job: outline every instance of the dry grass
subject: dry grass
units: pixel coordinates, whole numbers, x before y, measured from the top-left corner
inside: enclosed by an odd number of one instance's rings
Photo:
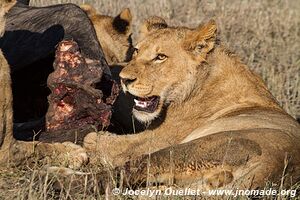
[[[53,173],[49,172],[48,164],[44,162],[42,163],[38,160],[32,160],[25,163],[22,167],[18,167],[6,169],[0,168],[0,200],[5,199],[9,200],[14,199],[24,200],[55,199],[65,200],[90,199],[150,199],[136,196],[112,195],[110,191],[103,195],[103,187],[98,183],[105,178],[99,173],[103,170],[103,166],[86,166],[80,169],[81,174],[61,175],[58,173]],[[153,198],[160,200],[192,199],[215,200],[221,200],[225,199],[230,200],[245,200],[250,198],[246,196],[240,196],[236,197],[228,195],[220,196],[189,196],[185,197],[175,196],[166,196],[160,195]],[[109,178],[112,182],[108,191],[121,185],[116,182],[120,181],[120,177],[115,175],[113,170],[109,169]],[[291,198],[283,196],[265,196],[259,199],[275,200],[281,200],[298,199],[296,198]],[[299,198],[300,183],[297,183],[289,189],[298,191],[298,196]],[[274,185],[268,182],[265,187],[265,190],[269,190],[270,188],[275,189]],[[150,186],[150,190],[160,190],[162,191],[167,188]],[[276,189],[284,189],[284,187],[277,185]],[[282,183],[290,180],[283,180]],[[181,189],[173,186],[174,189]],[[284,169],[283,171],[283,176],[284,178]]]
[[[116,15],[123,7],[129,7],[134,15],[134,31],[136,34],[139,24],[146,18],[153,15],[157,15],[163,17],[172,25],[183,25],[193,27],[206,20],[212,17],[217,20],[220,32],[221,38],[227,45],[232,50],[242,57],[243,61],[250,67],[262,76],[271,91],[288,113],[294,116],[300,116],[300,29],[300,6],[296,0],[284,1],[276,0],[254,1],[246,0],[242,1],[236,0],[219,1],[199,0],[182,1],[178,0],[91,0],[74,0],[70,1],[64,0],[32,0],[32,5],[39,6],[61,3],[71,2],[79,4],[86,3],[92,4],[103,14]],[[100,195],[97,183],[99,177],[96,174],[100,171],[97,166],[81,169],[88,172],[89,176],[82,175],[82,176],[63,178],[50,175],[44,169],[45,164],[38,161],[34,161],[26,164],[22,167],[8,169],[0,169],[0,199],[98,199],[113,198]],[[56,192],[52,186],[57,186],[57,180],[65,182],[64,183],[62,192]],[[300,184],[293,186],[299,190]],[[221,197],[220,199],[231,199],[228,197]],[[120,200],[125,197],[119,197]]]

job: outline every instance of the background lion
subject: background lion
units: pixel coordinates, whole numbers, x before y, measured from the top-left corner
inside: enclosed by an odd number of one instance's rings
[[[132,51],[132,41],[131,36],[132,32],[131,28],[132,24],[132,16],[130,11],[128,8],[124,9],[116,16],[112,17],[105,15],[100,15],[91,5],[85,4],[80,7],[86,11],[92,22],[95,28],[96,32],[98,38],[105,55],[106,60],[110,66],[122,62],[129,61],[131,57]]]

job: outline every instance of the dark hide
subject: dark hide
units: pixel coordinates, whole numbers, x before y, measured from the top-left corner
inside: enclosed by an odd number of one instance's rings
[[[77,6],[73,4],[66,4],[43,7],[31,7],[18,3],[8,12],[4,36],[1,38],[0,43],[1,48],[13,72],[46,57],[55,51],[55,46],[64,38],[71,38],[77,42],[80,47],[84,57],[94,60],[100,60],[102,65],[107,67],[103,52],[97,39],[95,31],[91,22],[85,12]],[[104,71],[108,73],[108,68]]]
[[[21,3],[25,5],[29,5],[30,1],[31,0],[17,0],[18,3]]]

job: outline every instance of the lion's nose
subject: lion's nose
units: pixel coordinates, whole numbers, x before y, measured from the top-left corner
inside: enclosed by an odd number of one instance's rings
[[[121,78],[121,82],[126,86],[127,86],[132,83],[137,79],[135,78]]]

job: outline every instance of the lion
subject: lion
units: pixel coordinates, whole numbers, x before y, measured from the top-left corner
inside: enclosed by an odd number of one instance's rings
[[[12,114],[12,97],[11,86],[10,73],[10,69],[5,58],[4,57],[2,52],[0,49],[0,106],[0,159],[6,155],[2,153],[4,152],[4,150],[10,147],[12,139],[12,123],[13,119]],[[0,37],[2,37],[4,31],[5,25],[5,19],[4,17],[8,10],[17,2],[13,1],[1,1],[0,6]]]
[[[137,134],[127,135],[117,135],[107,132],[90,133],[85,137],[84,146],[90,155],[91,162],[100,162],[107,163],[120,169],[124,168],[127,178],[125,182],[131,185],[141,185],[146,182],[148,186],[152,184],[165,185],[189,186],[202,189],[221,188],[227,187],[234,188],[263,188],[269,182],[278,183],[286,178],[288,183],[292,184],[300,180],[300,125],[279,106],[277,101],[268,90],[261,78],[250,70],[238,57],[225,48],[217,37],[217,26],[214,20],[193,29],[182,27],[170,27],[162,18],[152,17],[143,24],[132,60],[122,70],[120,75],[123,92],[133,95],[135,104],[132,111],[135,118],[148,126],[147,130]]]
[[[11,164],[17,165],[23,161],[31,156],[35,155],[42,158],[46,156],[57,158],[58,163],[63,163],[65,162],[68,167],[72,168],[76,168],[87,162],[88,158],[85,150],[81,147],[70,142],[58,143],[40,143],[36,141],[32,142],[28,142],[18,141],[14,139],[13,134],[13,125],[12,92],[11,88],[10,67],[7,62],[1,51],[0,52],[0,120],[0,166],[5,166]],[[5,1],[0,1],[0,35],[1,37],[4,31],[5,21],[5,15],[9,10],[16,2],[15,0],[9,0]]]
[[[84,5],[79,6],[86,12],[93,24],[96,31],[97,37],[100,43],[104,53],[106,59],[109,65],[111,66],[118,63],[129,61],[131,57],[132,49],[132,43],[131,36],[132,32],[131,30],[132,20],[132,16],[129,8],[123,9],[117,16],[113,17],[98,14],[96,10],[91,5],[87,4],[82,4]]]

